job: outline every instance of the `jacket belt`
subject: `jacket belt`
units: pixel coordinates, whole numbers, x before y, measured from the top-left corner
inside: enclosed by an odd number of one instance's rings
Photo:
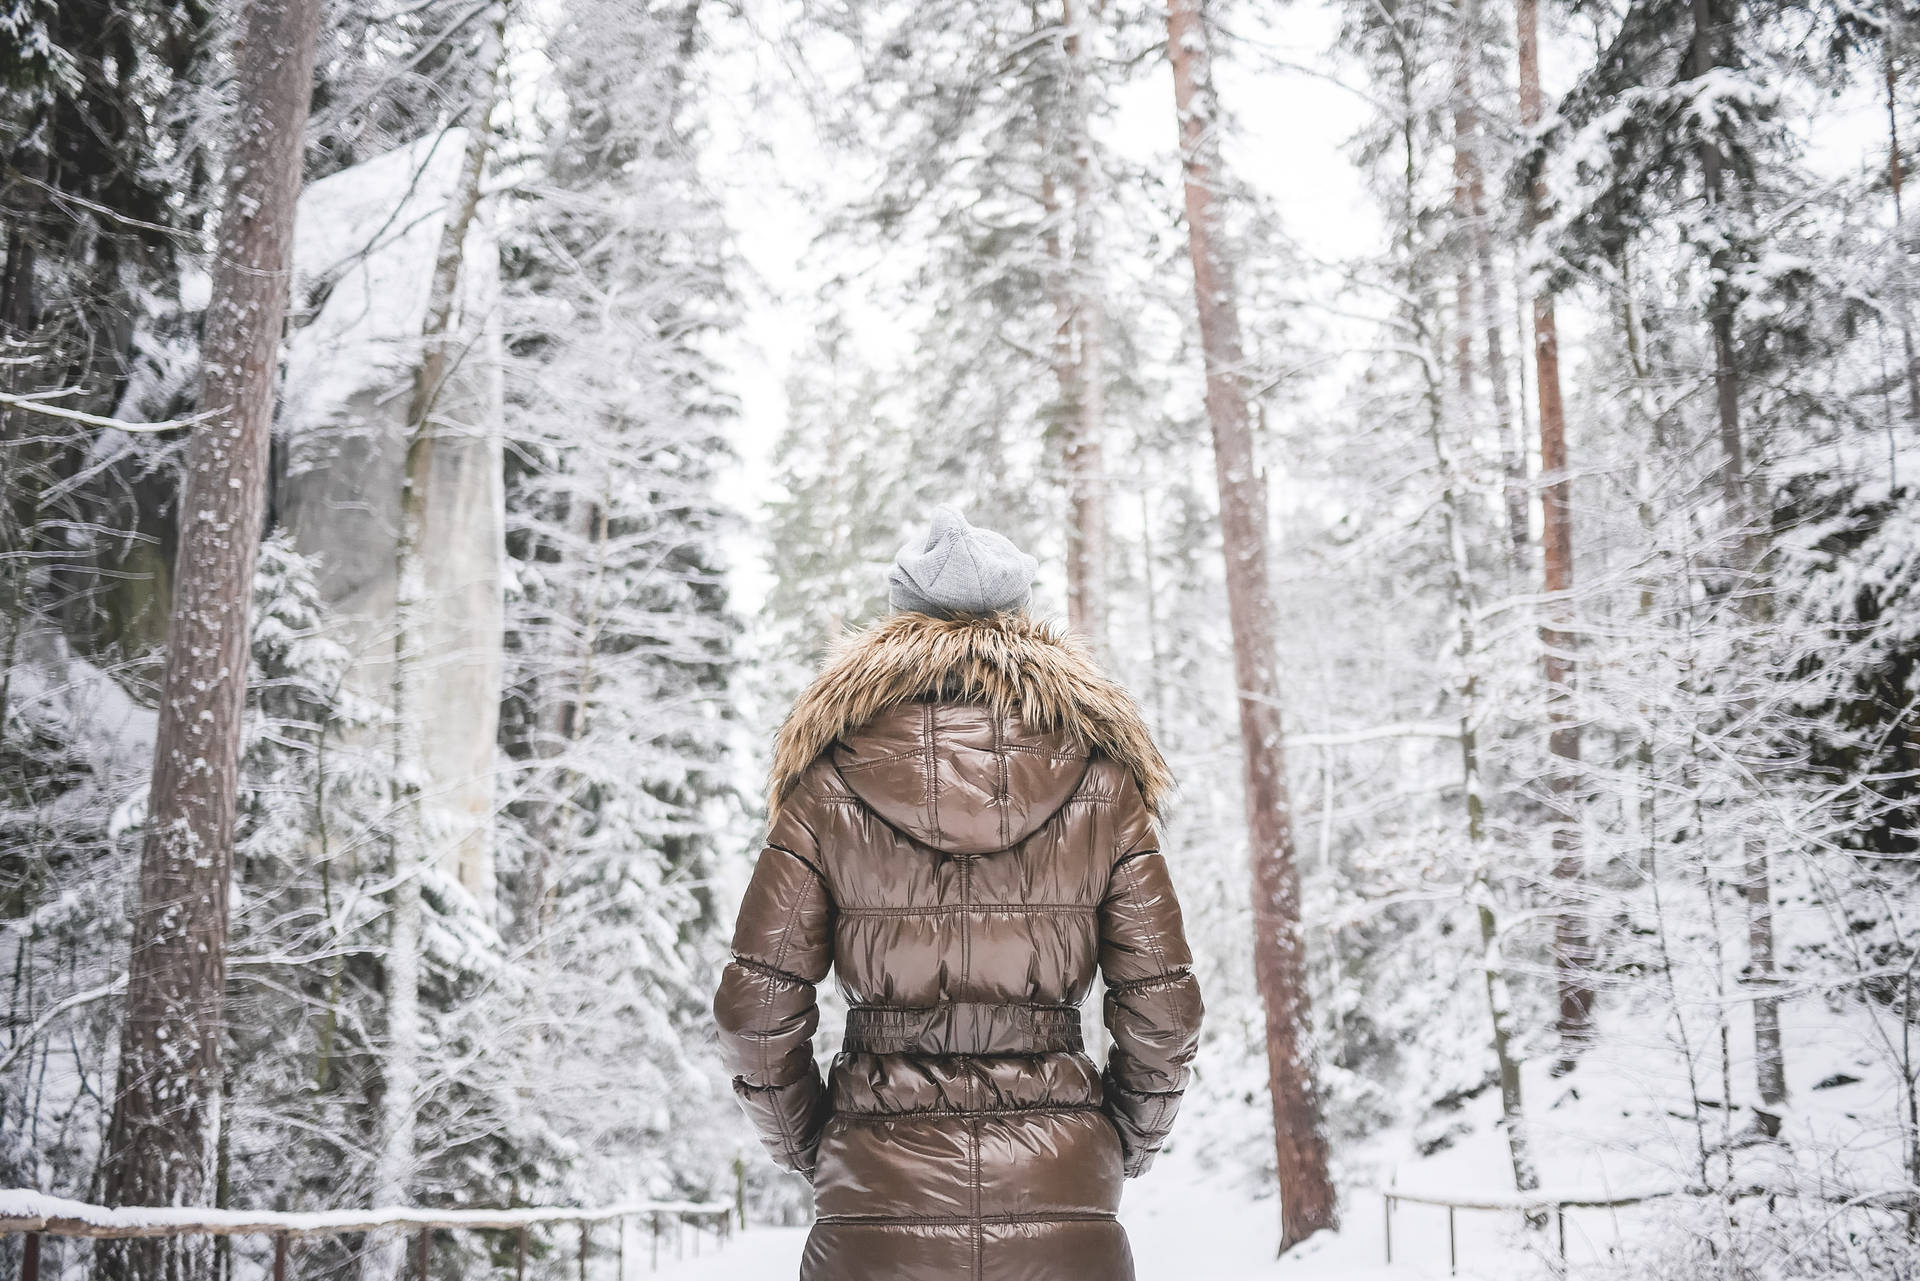
[[[1080,1051],[1083,1047],[1079,1007],[1071,1005],[1010,1003],[950,1002],[928,1007],[853,1006],[848,1011],[844,1049],[849,1053],[900,1053],[926,1055],[1012,1055]]]

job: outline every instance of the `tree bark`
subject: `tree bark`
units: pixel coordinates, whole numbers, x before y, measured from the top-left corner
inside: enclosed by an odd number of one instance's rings
[[[1448,549],[1449,585],[1454,617],[1456,656],[1461,672],[1460,742],[1467,843],[1473,866],[1469,892],[1475,908],[1483,949],[1482,965],[1500,1093],[1502,1115],[1516,1191],[1533,1191],[1540,1185],[1530,1146],[1519,1063],[1513,1052],[1513,1010],[1502,951],[1485,840],[1485,799],[1477,730],[1480,718],[1479,687],[1474,665],[1478,645],[1474,619],[1478,616],[1466,546],[1457,470],[1446,445],[1444,416],[1438,381],[1429,374],[1427,396],[1429,438],[1443,485],[1440,507]]]
[[[1225,571],[1239,701],[1253,902],[1255,978],[1264,1004],[1282,1224],[1281,1251],[1339,1222],[1314,1082],[1306,956],[1300,916],[1300,883],[1285,772],[1273,604],[1267,561],[1267,505],[1264,479],[1255,466],[1248,399],[1241,379],[1244,357],[1233,272],[1221,244],[1215,185],[1221,173],[1207,33],[1200,0],[1169,0],[1168,32],[1183,164],[1185,207],[1206,376],[1205,404],[1211,428],[1220,501]]]
[[[1771,620],[1773,602],[1762,572],[1767,536],[1760,522],[1764,508],[1747,461],[1740,411],[1741,378],[1736,337],[1736,300],[1730,280],[1735,260],[1723,241],[1708,260],[1713,284],[1709,307],[1716,415],[1723,455],[1719,478],[1734,542],[1735,587],[1740,615],[1756,628]],[[1770,858],[1764,833],[1752,829],[1744,836],[1745,864],[1742,891],[1748,913],[1749,981],[1769,991],[1776,979]],[[1755,1084],[1763,1106],[1755,1111],[1760,1130],[1770,1135],[1777,1133],[1788,1094],[1777,996],[1761,995],[1752,1002]],[[1738,12],[1718,10],[1714,0],[1692,0],[1693,32],[1685,74],[1694,80],[1731,65],[1725,37]],[[1727,205],[1727,157],[1716,139],[1708,138],[1699,145],[1704,198],[1711,211]]]
[[[1084,0],[1061,0],[1065,73],[1060,100],[1063,110],[1062,135],[1068,155],[1065,176],[1072,207],[1060,210],[1053,173],[1043,176],[1049,226],[1045,244],[1056,276],[1054,365],[1063,408],[1063,458],[1068,501],[1066,550],[1068,627],[1088,640],[1097,653],[1105,651],[1107,626],[1106,571],[1108,521],[1104,472],[1104,381],[1102,361],[1105,315],[1098,286],[1090,107],[1089,34]],[[1071,245],[1064,244],[1059,230],[1064,215],[1072,230]]]
[[[409,409],[410,434],[402,479],[401,523],[396,546],[396,618],[393,653],[395,831],[387,965],[387,1042],[380,1099],[380,1147],[374,1170],[374,1199],[379,1204],[405,1204],[417,1161],[418,1115],[425,1027],[419,990],[426,911],[420,878],[436,861],[421,812],[420,783],[425,774],[409,713],[419,678],[415,665],[420,617],[427,590],[419,551],[425,532],[436,432],[436,408],[454,353],[450,335],[465,258],[467,234],[479,205],[491,138],[489,125],[503,52],[504,4],[496,6],[489,31],[490,48],[478,59],[484,79],[472,108],[458,182],[449,196],[422,324],[422,350]],[[392,1232],[379,1234],[362,1257],[362,1281],[390,1281],[404,1264],[405,1237]]]
[[[1920,420],[1920,356],[1917,356],[1910,311],[1911,305],[1903,203],[1905,169],[1898,125],[1897,71],[1896,52],[1903,40],[1903,27],[1897,16],[1890,14],[1883,59],[1888,123],[1888,181],[1895,217],[1893,241],[1894,260],[1898,265],[1898,311],[1905,361],[1909,420]]]
[[[252,580],[264,507],[269,434],[290,267],[321,0],[252,0],[246,11],[237,62],[240,131],[235,143],[203,345],[202,409],[215,417],[195,430],[189,449],[172,620],[163,678],[115,1101],[105,1145],[99,1186],[108,1205],[183,1205],[201,1202],[212,1192],[210,1158],[219,1128],[220,1046],[234,827],[247,674]],[[102,1253],[101,1271],[109,1277],[198,1277],[206,1275],[204,1243],[142,1241]]]
[[[1467,337],[1468,327],[1477,322],[1483,334],[1490,403],[1502,457],[1505,508],[1512,559],[1516,567],[1526,564],[1530,539],[1528,482],[1524,452],[1516,426],[1504,352],[1504,338],[1500,317],[1500,288],[1495,268],[1485,189],[1484,168],[1478,150],[1481,131],[1472,69],[1475,5],[1463,6],[1455,72],[1453,122],[1456,213],[1464,227],[1470,259],[1463,252],[1459,272],[1462,378],[1463,390],[1471,393],[1471,344]]]
[[[1595,994],[1592,977],[1593,955],[1586,908],[1585,863],[1581,847],[1576,791],[1581,759],[1581,731],[1570,700],[1576,669],[1570,595],[1574,584],[1574,534],[1554,298],[1542,288],[1532,299],[1541,478],[1543,590],[1548,599],[1540,633],[1548,718],[1550,769],[1548,780],[1555,858],[1553,871],[1560,903],[1555,922],[1554,956],[1558,990],[1558,1028],[1561,1070],[1569,1068],[1591,1038]],[[1538,0],[1519,0],[1516,9],[1520,114],[1523,131],[1536,128],[1543,115],[1543,100],[1539,77]],[[1534,182],[1527,192],[1527,221],[1529,233],[1544,219],[1546,199],[1543,183]]]

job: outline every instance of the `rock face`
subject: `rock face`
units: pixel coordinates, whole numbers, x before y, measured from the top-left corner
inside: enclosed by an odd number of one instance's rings
[[[285,450],[275,495],[278,515],[301,551],[318,558],[318,581],[354,660],[350,691],[390,712],[394,706],[398,532],[409,427],[407,420],[427,301],[446,206],[458,182],[464,135],[456,130],[430,137],[315,183],[302,196],[298,217],[293,301],[296,309],[280,428]],[[432,443],[420,558],[426,597],[408,635],[405,723],[418,735],[402,749],[422,792],[428,837],[441,868],[490,913],[494,901],[492,835],[502,670],[504,535],[499,338],[488,319],[497,289],[497,255],[483,216],[467,232],[453,334],[455,355],[429,424]]]

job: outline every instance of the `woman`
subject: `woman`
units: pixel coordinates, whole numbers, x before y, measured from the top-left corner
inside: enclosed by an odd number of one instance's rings
[[[1076,645],[1026,615],[1036,561],[942,507],[922,548],[903,550],[888,580],[896,614],[849,641],[796,704],[777,741],[771,784],[771,829],[742,905],[714,1011],[738,1096],[778,1164],[812,1178],[818,1215],[803,1257],[801,1281],[1132,1281],[1131,1251],[1116,1215],[1123,1178],[1143,1173],[1169,1134],[1196,1047],[1203,1007],[1152,818],[1171,781],[1133,701]],[[817,985],[832,967],[850,1004],[845,1042],[824,1085],[813,1057]],[[1112,1040],[1103,1072],[1083,1053],[1079,1012],[1098,965],[1107,985],[1103,1016]]]

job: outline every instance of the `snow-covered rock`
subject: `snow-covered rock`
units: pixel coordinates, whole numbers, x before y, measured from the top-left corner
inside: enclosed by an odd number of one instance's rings
[[[276,501],[299,549],[319,558],[318,582],[355,657],[350,680],[353,692],[390,707],[395,624],[397,539],[412,387],[445,207],[458,186],[465,134],[452,129],[311,184],[300,200],[295,248],[294,321],[280,428],[287,452]],[[421,567],[427,595],[410,643],[417,666],[406,719],[418,729],[420,782],[443,865],[483,904],[492,902],[491,814],[494,807],[495,744],[502,669],[503,514],[499,337],[490,319],[498,285],[497,257],[483,210],[468,231],[452,335],[455,354],[435,406]]]

